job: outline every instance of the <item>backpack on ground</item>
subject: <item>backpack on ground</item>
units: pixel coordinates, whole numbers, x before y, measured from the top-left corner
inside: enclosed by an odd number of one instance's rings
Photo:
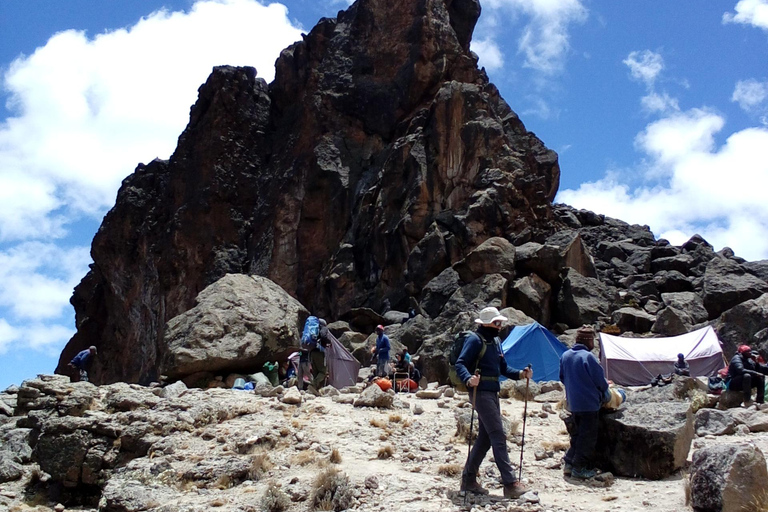
[[[456,371],[455,365],[462,351],[467,339],[471,336],[477,334],[472,331],[462,331],[455,335],[449,358],[449,378],[454,387],[460,391],[468,392],[466,385],[459,377]],[[482,342],[482,347],[474,364],[471,368],[467,367],[471,374],[473,372],[484,355],[487,347],[486,343]]]
[[[318,337],[319,339],[320,328],[319,319],[314,316],[310,316],[306,321],[304,327],[301,340],[301,348],[307,350],[311,350],[317,347]]]

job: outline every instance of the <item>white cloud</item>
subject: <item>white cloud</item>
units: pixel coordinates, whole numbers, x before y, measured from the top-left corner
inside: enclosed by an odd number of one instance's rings
[[[527,25],[523,28],[521,37],[518,42],[518,51],[525,56],[524,66],[546,74],[553,74],[562,71],[565,58],[570,50],[570,37],[569,28],[571,24],[584,22],[587,18],[587,10],[580,0],[490,0],[486,6],[491,9],[510,9],[514,14],[521,13],[529,18]]]
[[[12,326],[4,319],[0,317],[0,354],[3,354],[7,352],[10,345],[18,340],[20,335],[18,329]]]
[[[654,86],[656,79],[664,68],[664,63],[663,58],[660,54],[647,50],[642,51],[634,51],[622,62],[630,68],[631,75],[633,78],[642,82],[650,89]]]
[[[131,27],[102,34],[90,39],[83,32],[69,31],[58,33],[31,55],[14,61],[4,76],[4,85],[10,96],[8,104],[15,116],[0,124],[0,240],[20,240],[43,236],[62,236],[62,226],[74,217],[85,214],[98,219],[112,203],[120,182],[141,161],[169,157],[188,119],[189,108],[196,98],[196,90],[216,64],[253,65],[268,82],[274,76],[274,62],[281,50],[299,38],[301,33],[288,21],[286,8],[280,4],[262,5],[254,0],[197,1],[188,13],[159,11],[148,16]]]
[[[737,23],[751,25],[768,31],[768,0],[739,0],[734,9],[737,12],[733,13],[727,12],[723,14],[723,23]]]
[[[12,313],[15,318],[21,320],[41,321],[59,318],[63,314],[74,287],[87,272],[90,259],[88,248],[80,247],[66,249],[50,243],[36,242],[25,242],[0,253],[0,282],[4,283],[0,289],[0,305]]]
[[[757,112],[766,109],[766,100],[768,100],[768,81],[762,82],[752,79],[737,82],[731,100],[738,103],[743,110],[750,113]]]
[[[503,55],[498,45],[490,38],[479,40],[473,40],[471,43],[471,50],[475,52],[479,57],[479,65],[485,67],[487,71],[492,71],[503,68],[504,60]]]
[[[705,109],[693,109],[671,115],[648,125],[636,140],[636,147],[649,157],[644,170],[645,185],[632,189],[628,184],[630,177],[623,179],[619,175],[611,174],[598,181],[582,184],[577,190],[561,190],[558,200],[580,208],[585,208],[633,223],[648,224],[657,235],[678,244],[698,232],[718,249],[729,245],[739,255],[751,260],[768,258],[768,203],[764,198],[764,191],[768,185],[768,161],[764,157],[764,149],[768,144],[768,128],[751,128],[732,133],[720,147],[716,146],[714,136],[724,128],[724,118]]]
[[[671,111],[680,111],[678,100],[665,93],[660,94],[655,92],[652,92],[641,98],[641,104],[646,111],[652,113],[665,113]]]

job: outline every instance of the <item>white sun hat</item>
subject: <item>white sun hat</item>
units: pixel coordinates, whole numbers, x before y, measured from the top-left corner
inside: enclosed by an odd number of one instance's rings
[[[491,324],[496,321],[506,322],[508,318],[500,314],[499,310],[495,307],[487,307],[479,312],[479,318],[475,319],[475,323],[480,324],[486,325]]]

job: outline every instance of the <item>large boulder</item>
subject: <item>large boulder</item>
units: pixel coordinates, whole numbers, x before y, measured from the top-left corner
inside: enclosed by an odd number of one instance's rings
[[[713,259],[707,264],[703,284],[703,302],[710,319],[717,318],[722,313],[745,301],[758,298],[768,291],[768,283],[761,279],[745,271],[744,267],[730,259],[718,257]]]
[[[588,250],[578,231],[563,231],[555,234],[546,240],[545,245],[534,242],[527,243],[517,248],[516,265],[519,271],[525,274],[535,273],[551,284],[556,284],[561,270],[569,268],[586,277],[597,277],[596,269]]]
[[[595,461],[598,467],[609,470],[618,476],[637,477],[655,480],[667,477],[679,469],[685,464],[694,434],[694,423],[689,404],[677,401],[671,402],[653,402],[638,404],[628,402],[615,412],[601,413]],[[566,416],[566,425],[571,428],[570,416]]]
[[[385,392],[377,385],[374,384],[367,387],[353,402],[354,407],[371,407],[388,409],[393,407],[394,401],[394,394]]]
[[[430,281],[423,289],[420,305],[432,318],[437,317],[454,292],[459,289],[461,285],[459,274],[452,268],[447,268],[437,276]]]
[[[585,277],[574,269],[569,268],[564,275],[557,301],[557,315],[559,319],[572,327],[595,323],[602,317],[607,316],[616,297],[615,291],[597,279],[589,277]]]
[[[523,312],[543,325],[549,325],[551,314],[551,308],[550,304],[552,292],[552,287],[535,273],[515,281],[508,291],[508,305]]]
[[[651,331],[656,334],[666,337],[671,337],[686,333],[691,330],[693,323],[691,318],[686,312],[670,306],[664,308],[656,314],[655,321],[651,327]]]
[[[725,354],[729,358],[735,354],[738,345],[749,344],[761,341],[754,337],[768,325],[768,294],[764,294],[757,298],[746,301],[735,306],[722,314],[715,324],[715,329],[719,338],[722,342]],[[768,346],[762,346],[763,350],[768,349]]]
[[[628,331],[636,333],[644,333],[649,331],[657,318],[649,314],[643,310],[632,307],[623,307],[613,312],[611,316],[612,323],[618,327],[623,331]]]
[[[697,436],[714,435],[729,435],[735,433],[736,422],[729,413],[715,409],[703,408],[696,412],[694,424]]]
[[[161,365],[162,373],[171,378],[178,378],[202,371],[214,372],[221,371],[231,372],[259,368],[264,362],[276,360],[277,356],[298,342],[303,324],[309,314],[304,307],[273,282],[265,278],[230,273],[198,294],[197,306],[169,321],[164,338],[167,349]]]
[[[768,472],[765,459],[761,450],[751,443],[714,445],[695,451],[693,454],[689,480],[690,504],[695,512],[742,512],[746,510],[753,510],[752,505],[764,497],[765,483],[768,479]]]
[[[708,313],[701,298],[698,294],[691,292],[676,292],[674,293],[662,293],[661,298],[665,306],[675,308],[686,313],[693,324],[704,322],[708,319]]]
[[[508,280],[514,278],[515,266],[515,248],[506,238],[492,237],[481,244],[453,266],[463,283],[469,283],[486,274],[500,274]]]

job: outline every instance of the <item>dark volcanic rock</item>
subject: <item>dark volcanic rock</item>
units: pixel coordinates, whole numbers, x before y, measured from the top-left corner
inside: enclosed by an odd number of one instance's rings
[[[752,509],[751,504],[759,502],[764,492],[764,483],[768,477],[764,455],[759,448],[749,444],[727,444],[707,447],[693,453],[690,474],[690,493],[693,510],[699,512],[734,512]]]
[[[140,166],[125,180],[91,247],[94,264],[71,298],[76,310],[77,333],[63,351],[57,371],[67,373],[66,363],[79,350],[93,344],[100,350],[91,373],[95,382],[128,381],[146,383],[157,380],[159,363],[168,350],[163,338],[166,322],[193,307],[198,292],[228,273],[258,274],[272,280],[312,311],[334,320],[355,306],[379,310],[386,298],[399,311],[432,279],[490,237],[513,235],[555,224],[550,208],[559,184],[558,157],[529,132],[479,68],[468,44],[480,10],[477,0],[361,0],[333,19],[322,19],[310,33],[279,55],[274,82],[268,86],[252,68],[217,67],[201,89],[187,126],[171,159]]]
[[[717,318],[721,313],[745,301],[759,297],[768,291],[768,283],[746,272],[742,266],[732,260],[721,258],[714,258],[707,265],[704,276],[703,301],[711,319]]]
[[[616,475],[652,479],[660,479],[670,475],[684,465],[694,434],[694,423],[689,404],[675,401],[638,404],[628,404],[617,411],[601,415],[596,456],[596,463],[599,467],[610,470]]]

